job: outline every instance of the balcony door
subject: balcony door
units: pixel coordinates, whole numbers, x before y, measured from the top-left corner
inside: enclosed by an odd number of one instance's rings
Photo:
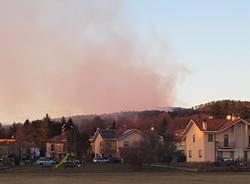
[[[247,162],[248,160],[248,151],[244,151],[244,161]]]
[[[225,134],[224,137],[224,147],[228,147],[229,145],[229,138],[228,134]]]

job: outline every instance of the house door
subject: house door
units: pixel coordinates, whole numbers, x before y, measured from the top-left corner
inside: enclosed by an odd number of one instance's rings
[[[231,151],[230,154],[230,158],[234,161],[239,158],[240,158],[240,153],[238,152],[236,152],[238,154],[238,156],[235,156],[235,153],[234,151]]]
[[[223,155],[221,151],[218,151],[217,154],[217,160],[220,161],[223,159]]]
[[[248,157],[248,152],[246,151],[244,151],[244,161],[246,161],[247,163]]]

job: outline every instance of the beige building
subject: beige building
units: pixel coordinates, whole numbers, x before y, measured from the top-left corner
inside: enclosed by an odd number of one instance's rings
[[[8,158],[9,157],[15,155],[13,156],[17,155],[19,150],[18,149],[18,145],[17,147],[16,140],[14,139],[0,139],[0,159]]]
[[[126,148],[131,147],[135,144],[143,140],[144,138],[144,134],[140,131],[136,129],[118,130],[106,130],[97,129],[94,136],[90,139],[92,151],[94,153],[95,157],[116,157],[120,158],[120,150]]]
[[[46,144],[46,157],[51,158],[61,159],[66,155],[67,151],[66,145],[67,141],[63,136],[58,136],[51,138]]]
[[[229,160],[233,161],[240,160],[250,161],[250,128],[249,130],[250,123],[242,119],[233,118],[229,119],[219,120],[210,118],[207,120],[191,120],[183,133],[183,140],[185,143],[185,150],[187,162],[212,162]]]

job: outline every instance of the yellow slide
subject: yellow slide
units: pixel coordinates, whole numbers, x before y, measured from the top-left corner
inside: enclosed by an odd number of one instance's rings
[[[59,163],[54,167],[57,168],[58,168],[64,164],[65,160],[67,160],[70,154],[68,152],[65,157],[59,162],[61,163]]]

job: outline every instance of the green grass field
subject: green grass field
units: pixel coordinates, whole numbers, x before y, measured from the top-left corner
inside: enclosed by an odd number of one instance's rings
[[[115,183],[124,184],[129,184],[133,183],[138,184],[195,184],[204,184],[213,183],[224,184],[237,183],[248,184],[250,181],[250,173],[201,173],[185,172],[169,170],[157,169],[151,169],[135,170],[129,166],[113,165],[93,165],[85,167],[78,169],[55,169],[35,167],[26,167],[9,169],[0,171],[0,183],[7,184],[84,184],[82,183],[91,184],[117,184]]]

